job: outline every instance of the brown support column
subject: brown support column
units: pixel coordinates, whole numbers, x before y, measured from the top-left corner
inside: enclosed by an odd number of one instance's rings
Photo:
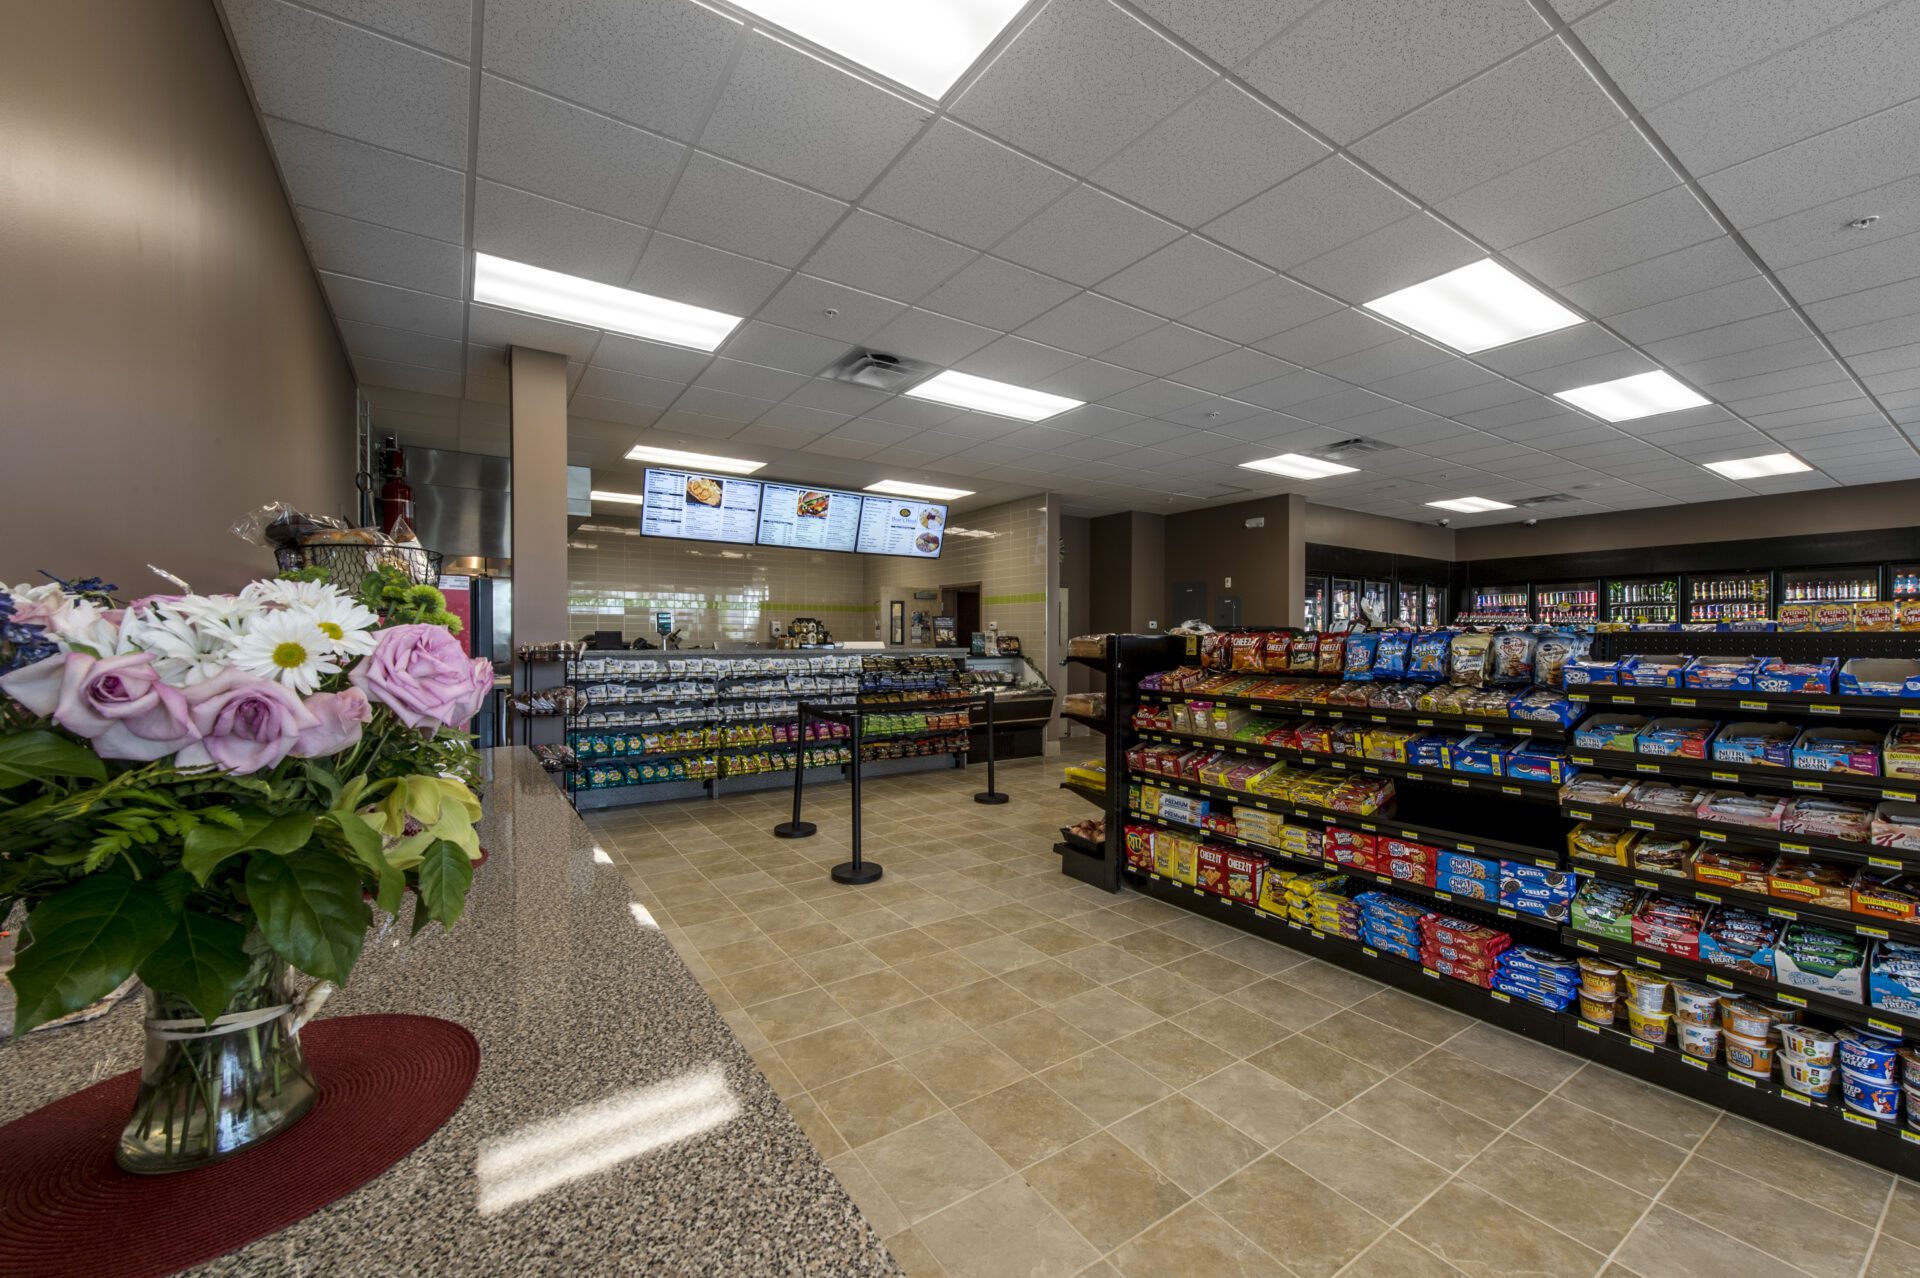
[[[515,346],[510,350],[511,462],[512,641],[516,651],[521,644],[552,642],[569,638],[567,606],[567,397],[565,356]],[[516,689],[558,686],[564,679],[564,666],[553,664],[521,668],[516,661]],[[515,742],[558,742],[563,735],[560,719],[527,719],[520,723]]]

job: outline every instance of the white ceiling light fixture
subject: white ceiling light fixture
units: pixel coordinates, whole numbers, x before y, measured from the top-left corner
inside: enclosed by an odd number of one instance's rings
[[[883,480],[867,486],[864,491],[894,496],[939,501],[951,501],[973,495],[973,490],[962,490],[895,480]]]
[[[607,490],[590,490],[590,500],[620,504],[643,505],[644,499],[641,494]]]
[[[1028,422],[1038,422],[1082,406],[1082,401],[949,370],[905,391],[907,396]]]
[[[743,320],[736,316],[476,252],[473,301],[551,319],[703,351],[714,351]]]
[[[1298,479],[1318,479],[1346,473],[1356,473],[1358,468],[1295,453],[1289,453],[1239,464],[1240,468],[1266,472]]]
[[[1581,323],[1581,317],[1495,262],[1489,257],[1366,303],[1362,306],[1464,353],[1475,353]]]
[[[1791,453],[1784,452],[1747,458],[1704,463],[1705,468],[1734,480],[1754,479],[1810,471],[1812,467]]]
[[[734,475],[749,475],[765,467],[763,462],[646,446],[636,445],[629,449],[625,456],[629,460],[672,466],[679,466]]]
[[[1626,421],[1710,404],[1709,400],[1689,389],[1662,369],[1583,387],[1556,392],[1555,397],[1611,422]]]
[[[1020,11],[1025,0],[734,0],[740,8],[930,98],[940,99]]]
[[[1463,513],[1482,513],[1515,508],[1513,504],[1475,496],[1427,502],[1427,506]]]

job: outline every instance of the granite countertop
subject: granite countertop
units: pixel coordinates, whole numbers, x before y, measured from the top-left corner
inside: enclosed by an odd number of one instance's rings
[[[592,838],[558,789],[523,747],[484,751],[493,774],[479,835],[491,858],[477,871],[466,915],[450,934],[434,928],[409,941],[404,923],[382,918],[346,988],[328,1003],[324,1015],[410,1011],[465,1024],[482,1045],[481,1071],[463,1108],[427,1142],[384,1175],[305,1220],[191,1273],[273,1278],[280,1275],[646,1274],[651,1275],[897,1275],[899,1269],[664,936],[646,922],[618,868],[595,860]],[[140,1062],[139,1002],[135,998],[97,1021],[0,1045],[0,1123]],[[479,1157],[505,1151],[530,1128],[564,1116],[574,1119],[563,1159],[482,1177]]]

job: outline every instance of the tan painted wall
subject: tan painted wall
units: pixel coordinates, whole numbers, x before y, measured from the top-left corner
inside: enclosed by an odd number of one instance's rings
[[[206,0],[62,0],[9,5],[0,54],[0,407],[5,453],[0,462],[0,581],[27,581],[39,567],[70,575],[101,574],[133,594],[167,588],[143,566],[157,562],[203,589],[229,588],[272,570],[271,558],[225,531],[244,510],[278,498],[318,513],[352,514],[354,384],[221,27]]]
[[[1163,608],[1170,613],[1173,584],[1199,579],[1207,581],[1207,620],[1211,620],[1216,600],[1225,593],[1242,599],[1241,617],[1247,625],[1293,625],[1302,622],[1306,504],[1299,495],[1280,495],[1222,506],[1195,510],[1166,517],[1164,564],[1165,592]],[[1247,528],[1247,519],[1264,517],[1264,527]]]
[[[1305,507],[1305,542],[1353,548],[1391,554],[1450,560],[1455,557],[1456,533],[1449,528],[1308,503]]]
[[[1454,558],[1462,561],[1528,555],[1547,555],[1788,535],[1817,536],[1824,533],[1920,526],[1920,481],[1906,481],[1598,515],[1543,520],[1534,528],[1503,525],[1456,530]]]

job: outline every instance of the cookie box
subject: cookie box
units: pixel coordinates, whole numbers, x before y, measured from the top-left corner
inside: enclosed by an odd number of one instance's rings
[[[1726,724],[1709,744],[1712,761],[1744,766],[1792,767],[1792,751],[1797,734],[1794,726],[1784,723],[1742,722]]]
[[[1495,889],[1493,884],[1482,878],[1441,873],[1436,875],[1434,886],[1436,890],[1466,899],[1485,901],[1493,900]]]
[[[1832,693],[1837,662],[1833,659],[1812,663],[1787,663],[1775,658],[1768,658],[1761,665],[1755,676],[1755,688],[1761,691],[1780,693]]]
[[[1684,686],[1691,689],[1712,690],[1751,690],[1760,663],[1756,657],[1701,656],[1688,663],[1683,673]]]
[[[1603,713],[1590,716],[1575,728],[1574,744],[1581,749],[1635,751],[1639,734],[1649,723],[1644,716],[1628,714]]]
[[[1663,717],[1651,721],[1637,734],[1635,746],[1637,753],[1650,756],[1689,759],[1706,759],[1708,742],[1718,725],[1715,721],[1675,717]]]
[[[1879,658],[1853,658],[1840,665],[1836,680],[1837,691],[1844,696],[1920,697],[1920,661]]]
[[[1568,660],[1563,669],[1563,682],[1568,689],[1592,685],[1616,685],[1620,683],[1620,663],[1595,660]]]
[[[1684,671],[1692,659],[1686,654],[1648,654],[1630,657],[1621,673],[1620,682],[1624,685],[1640,687],[1682,687]]]
[[[1804,730],[1792,747],[1792,767],[1809,771],[1852,775],[1877,776],[1881,773],[1880,752],[1882,735],[1873,729],[1840,728],[1814,726]]]
[[[1467,774],[1497,777],[1502,776],[1506,755],[1513,747],[1511,740],[1489,733],[1477,733],[1451,743],[1443,750],[1443,766],[1449,770]]]
[[[1565,744],[1557,742],[1526,742],[1507,756],[1505,766],[1507,776],[1513,779],[1556,784],[1564,783],[1578,771],[1568,760]]]
[[[1500,864],[1495,861],[1454,851],[1441,850],[1436,860],[1437,872],[1444,877],[1458,877],[1489,881],[1497,880],[1500,872]]]

